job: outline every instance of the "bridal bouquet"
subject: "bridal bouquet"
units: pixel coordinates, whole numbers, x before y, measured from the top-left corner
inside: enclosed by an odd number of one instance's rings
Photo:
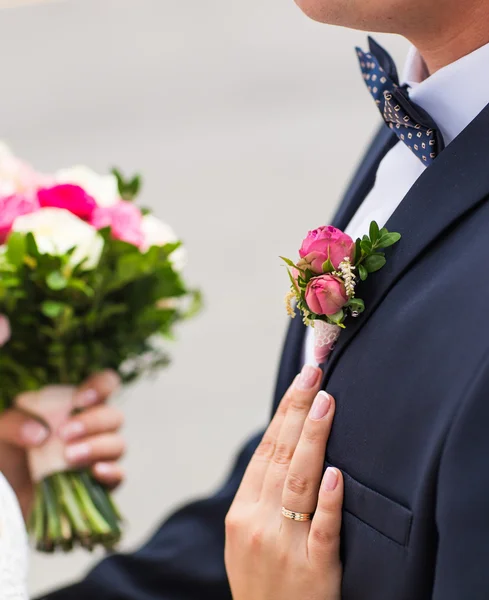
[[[14,405],[43,421],[54,432],[46,444],[30,453],[29,460],[33,478],[38,483],[30,528],[38,549],[48,552],[58,548],[68,550],[78,544],[90,549],[99,544],[110,548],[120,539],[122,527],[120,514],[107,490],[84,471],[68,472],[63,459],[63,447],[55,432],[73,410],[71,400],[75,387],[91,374],[106,369],[116,370],[124,382],[132,381],[147,372],[167,365],[169,358],[161,340],[171,337],[175,325],[199,310],[199,294],[188,289],[181,275],[185,254],[180,242],[171,229],[148,211],[138,207],[134,202],[140,187],[139,176],[127,181],[117,172],[101,176],[81,166],[46,175],[40,174],[18,159],[4,146],[0,148],[0,411]]]

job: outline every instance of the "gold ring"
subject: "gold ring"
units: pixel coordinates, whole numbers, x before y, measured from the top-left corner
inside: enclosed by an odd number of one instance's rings
[[[282,515],[286,518],[295,521],[302,522],[311,521],[313,517],[314,513],[302,513],[289,510],[282,506]]]

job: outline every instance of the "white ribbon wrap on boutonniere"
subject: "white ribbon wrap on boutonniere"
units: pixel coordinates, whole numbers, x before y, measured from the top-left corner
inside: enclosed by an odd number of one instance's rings
[[[314,355],[318,365],[323,364],[327,359],[339,337],[342,330],[339,326],[324,322],[317,319],[314,323],[314,336],[315,340],[314,351]]]
[[[69,419],[74,407],[74,399],[76,388],[71,386],[53,385],[44,388],[38,391],[26,392],[19,395],[16,400],[17,407],[40,421],[47,426],[50,432],[50,436],[42,446],[28,450],[28,460],[31,476],[35,482],[42,481],[46,476],[70,470],[65,458],[65,444],[58,434],[59,430]]]

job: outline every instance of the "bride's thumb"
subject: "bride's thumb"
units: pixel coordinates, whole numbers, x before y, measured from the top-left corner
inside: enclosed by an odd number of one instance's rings
[[[16,409],[10,409],[0,414],[0,441],[19,447],[28,449],[42,445],[47,439],[50,433],[48,428],[40,422]]]

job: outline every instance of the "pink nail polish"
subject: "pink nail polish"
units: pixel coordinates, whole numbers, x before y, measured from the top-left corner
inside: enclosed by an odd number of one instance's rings
[[[22,427],[21,432],[22,437],[25,442],[30,445],[40,445],[48,438],[49,434],[49,430],[44,426],[38,422],[34,420],[30,420],[25,423]]]
[[[59,432],[60,437],[65,441],[69,441],[78,437],[82,436],[85,432],[85,426],[79,421],[71,421],[62,426]]]
[[[80,392],[76,394],[74,403],[76,407],[81,408],[85,408],[96,404],[99,398],[97,391],[93,389],[88,389]]]
[[[335,490],[337,486],[339,478],[339,474],[336,468],[328,467],[324,476],[323,481],[323,489],[327,492],[331,492]]]
[[[320,391],[317,395],[311,408],[309,415],[309,419],[316,421],[324,419],[327,415],[331,406],[331,397],[325,391]]]
[[[114,469],[110,464],[104,463],[97,463],[94,468],[96,473],[102,477],[107,476],[113,475]]]
[[[303,367],[296,385],[298,389],[305,391],[310,389],[314,387],[317,382],[319,374],[319,370],[315,367],[307,364]]]
[[[65,455],[68,462],[72,464],[77,464],[85,461],[89,458],[90,454],[90,446],[84,442],[79,444],[75,444],[67,447],[65,451]]]

